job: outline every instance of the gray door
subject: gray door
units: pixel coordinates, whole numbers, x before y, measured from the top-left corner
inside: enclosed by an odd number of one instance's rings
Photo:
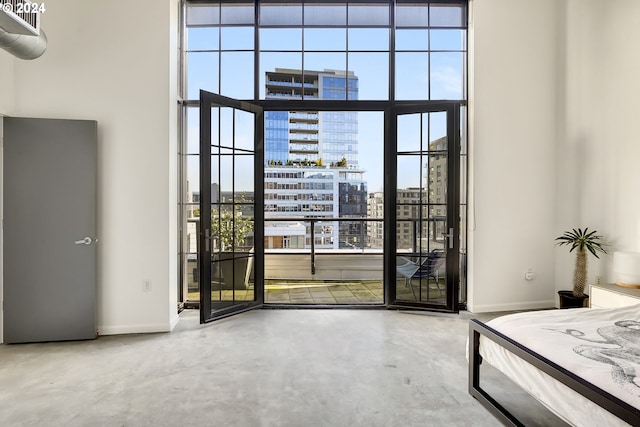
[[[92,339],[96,337],[96,239],[96,189],[97,123],[93,121],[16,118],[4,118],[3,188],[4,342],[8,343]]]

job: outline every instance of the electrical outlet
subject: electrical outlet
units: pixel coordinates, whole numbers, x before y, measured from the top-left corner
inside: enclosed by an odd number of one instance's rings
[[[530,281],[534,280],[535,278],[535,274],[530,267],[525,274],[524,276],[525,280]]]
[[[596,284],[602,284],[602,277],[600,276],[596,276]]]
[[[144,281],[143,279],[142,288],[143,292],[148,292],[152,291],[152,283],[150,279],[145,279]]]

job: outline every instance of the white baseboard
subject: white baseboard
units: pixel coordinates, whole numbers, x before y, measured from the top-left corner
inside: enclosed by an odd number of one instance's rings
[[[477,313],[500,312],[506,311],[529,310],[555,308],[556,300],[544,300],[542,301],[516,302],[512,303],[496,304],[486,304],[469,306],[468,309],[471,313]]]

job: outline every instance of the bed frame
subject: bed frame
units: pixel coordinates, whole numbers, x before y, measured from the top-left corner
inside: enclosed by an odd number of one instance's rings
[[[578,376],[483,323],[475,319],[471,319],[469,326],[469,393],[475,398],[497,418],[507,426],[525,426],[521,422],[484,390],[480,387],[480,366],[483,358],[479,354],[481,334],[486,339],[490,339],[515,355],[567,386],[626,422],[633,426],[640,426],[640,408],[636,408],[621,400]]]

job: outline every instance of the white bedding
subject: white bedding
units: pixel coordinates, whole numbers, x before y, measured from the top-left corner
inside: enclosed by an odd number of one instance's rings
[[[635,377],[636,373],[640,376],[640,305],[611,309],[576,309],[527,312],[499,317],[486,324],[512,338],[527,347],[635,407],[640,407],[640,378]],[[507,375],[551,410],[570,424],[577,426],[625,426],[629,425],[608,412],[486,338],[481,337],[480,352],[484,360]]]

